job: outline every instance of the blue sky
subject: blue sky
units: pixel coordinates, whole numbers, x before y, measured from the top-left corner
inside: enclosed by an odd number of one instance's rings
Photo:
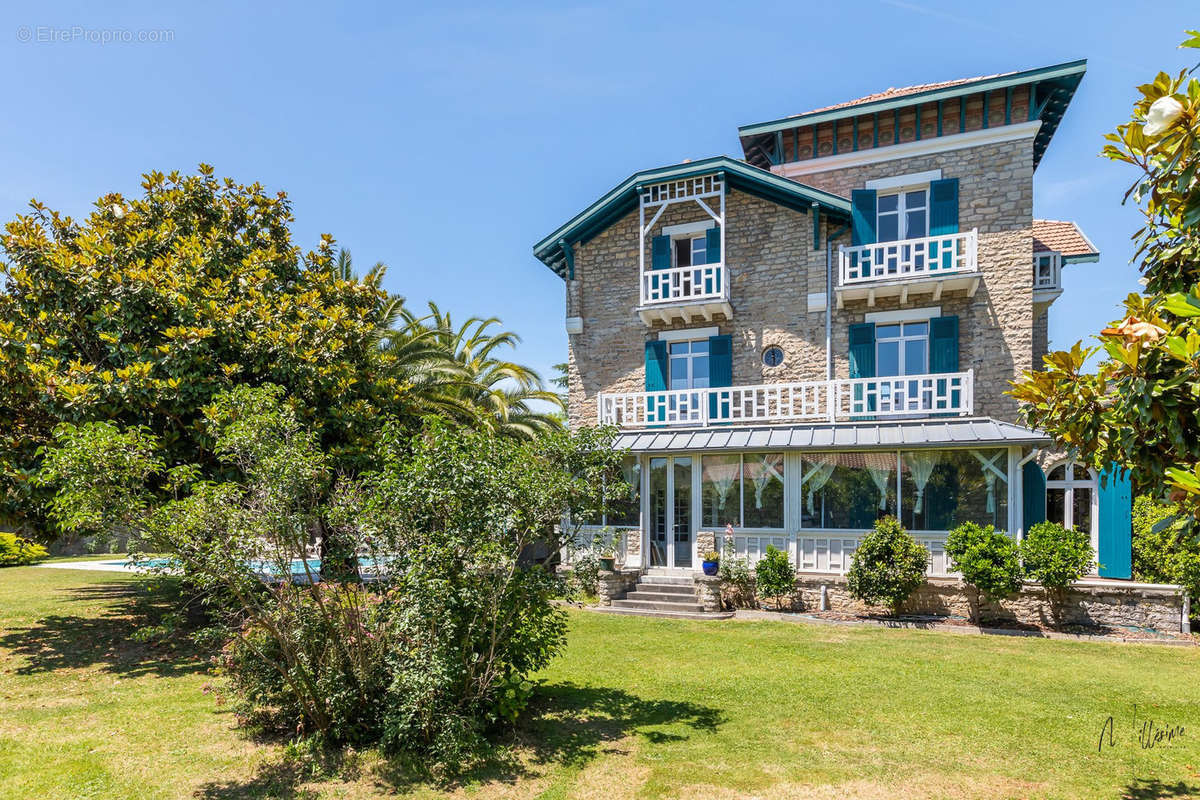
[[[108,191],[137,192],[140,174],[213,164],[218,174],[287,191],[295,205],[295,240],[307,250],[327,231],[351,251],[362,269],[380,259],[389,265],[389,286],[419,306],[431,298],[457,315],[495,315],[525,339],[518,358],[544,371],[565,357],[563,283],[530,255],[533,243],[635,170],[723,153],[740,157],[736,128],[888,88],[1089,58],[1088,72],[1035,178],[1035,215],[1078,221],[1103,252],[1101,263],[1071,266],[1065,273],[1066,293],[1051,310],[1051,345],[1066,346],[1117,316],[1119,300],[1138,287],[1129,237],[1138,225],[1138,211],[1119,202],[1133,174],[1097,156],[1105,133],[1128,117],[1135,87],[1162,69],[1179,70],[1196,57],[1175,49],[1185,27],[1197,27],[1194,3],[1157,2],[1152,26],[1133,22],[1129,3],[1057,2],[958,3],[935,0],[850,0],[842,2],[593,4],[536,3],[481,5],[395,3],[334,9],[318,4],[190,3],[174,10],[164,3],[10,4],[0,15],[0,63],[7,78],[1,139],[0,214],[8,220],[34,198],[74,215],[86,214],[95,198]],[[114,30],[136,41],[102,43]]]

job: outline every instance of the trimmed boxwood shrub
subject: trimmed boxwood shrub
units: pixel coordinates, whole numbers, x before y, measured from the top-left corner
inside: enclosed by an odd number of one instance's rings
[[[31,564],[48,556],[48,552],[43,546],[10,532],[0,531],[0,566],[18,566]]]
[[[790,596],[795,589],[795,573],[787,554],[769,544],[765,554],[755,567],[755,583],[759,597],[773,599],[778,607],[781,598]]]
[[[908,534],[896,518],[888,516],[877,520],[875,527],[860,543],[847,574],[848,590],[853,597],[872,605],[886,604],[894,615],[906,599],[924,582],[929,557],[927,549]]]
[[[1087,533],[1065,529],[1060,523],[1042,522],[1032,526],[1020,547],[1021,557],[1028,575],[1048,589],[1062,590],[1089,572],[1095,562],[1095,553],[1090,544],[1090,538]]]
[[[967,521],[951,531],[947,538],[945,548],[953,563],[955,569],[961,573],[965,582],[975,587],[988,599],[1003,599],[1016,593],[1021,589],[1024,572],[1020,559],[1019,546],[1012,538],[990,527],[986,527]]]

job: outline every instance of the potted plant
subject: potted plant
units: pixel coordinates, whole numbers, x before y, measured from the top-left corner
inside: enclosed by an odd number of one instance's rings
[[[598,560],[601,571],[615,572],[615,537],[611,529],[605,527],[603,534],[597,534],[593,540],[593,550]]]
[[[714,550],[707,551],[703,558],[702,567],[704,574],[710,576],[714,576],[718,574],[720,562],[720,556],[718,552]]]

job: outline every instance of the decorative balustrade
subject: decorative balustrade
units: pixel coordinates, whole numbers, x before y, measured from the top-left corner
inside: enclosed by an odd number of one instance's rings
[[[723,552],[746,561],[751,570],[765,554],[767,546],[771,545],[788,554],[790,562],[801,572],[843,575],[848,571],[854,554],[865,532],[856,530],[840,531],[827,530],[773,533],[735,530],[732,536],[726,533],[717,534]],[[929,551],[927,575],[940,577],[957,575],[945,551],[945,535],[914,534],[914,538]]]
[[[866,417],[916,417],[936,415],[971,415],[974,409],[973,371],[891,377],[849,379],[712,388],[613,394],[603,393],[597,398],[600,424],[629,428],[669,426],[703,427],[712,424],[849,421]]]
[[[1034,290],[1055,290],[1061,288],[1061,254],[1057,252],[1039,252],[1034,254]]]
[[[654,304],[687,301],[710,301],[727,299],[727,280],[725,264],[707,264],[694,266],[652,270],[642,273],[641,304],[645,306]]]
[[[964,232],[839,248],[840,285],[845,286],[897,279],[943,276],[977,271],[977,229]]]

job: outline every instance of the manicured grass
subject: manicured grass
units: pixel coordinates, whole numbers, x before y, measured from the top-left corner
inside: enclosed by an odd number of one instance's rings
[[[399,791],[420,797],[537,798],[621,798],[1158,797],[1200,797],[1200,650],[765,622],[698,623],[572,613],[570,647],[543,675],[540,695],[513,740],[512,757],[481,768],[447,789],[411,782],[373,753],[358,754],[342,763],[333,777],[314,779],[311,765],[287,759],[279,743],[256,741],[234,727],[232,717],[201,689],[210,680],[204,659],[181,639],[173,645],[142,645],[125,638],[135,624],[153,622],[166,606],[144,592],[145,580],[117,573],[19,568],[0,570],[0,798],[373,797]],[[1140,716],[1186,727],[1183,737],[1148,750],[1138,749],[1130,715],[1135,702]],[[1117,722],[1116,746],[1097,753],[1101,727],[1111,713]]]

